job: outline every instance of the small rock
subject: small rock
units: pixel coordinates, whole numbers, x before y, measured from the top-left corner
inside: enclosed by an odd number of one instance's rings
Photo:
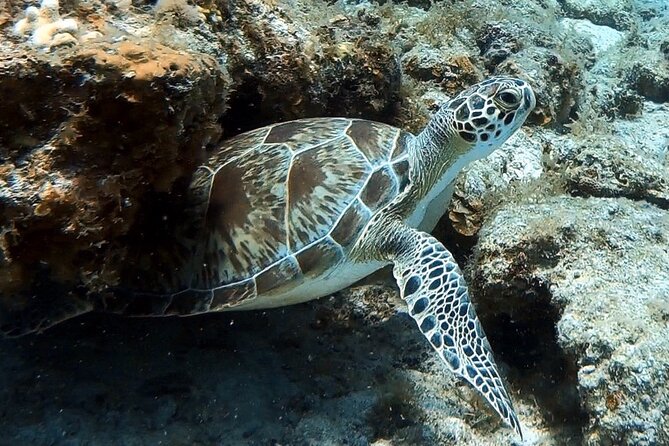
[[[595,55],[598,56],[614,47],[622,42],[624,37],[624,33],[608,26],[595,25],[588,20],[582,19],[575,19],[565,18],[560,21],[567,31],[582,35],[588,39],[592,45]]]
[[[518,52],[520,48],[519,42],[516,36],[509,30],[509,26],[504,26],[500,23],[487,23],[480,31],[476,39],[476,42],[484,59],[484,63],[487,69],[492,70],[512,54]]]
[[[434,81],[441,85],[444,91],[451,94],[460,91],[465,87],[480,80],[480,74],[468,56],[463,54],[451,54],[428,45],[416,45],[412,50],[405,54],[402,60],[402,65],[405,73],[417,80],[424,81]]]
[[[631,2],[624,0],[564,0],[562,4],[565,11],[569,17],[579,19],[584,18],[589,20],[593,23],[599,25],[607,26],[618,29],[628,29],[634,22],[630,10],[631,6]]]
[[[669,60],[656,51],[640,51],[635,54],[633,63],[624,71],[622,75],[635,91],[648,99],[658,103],[669,102]]]

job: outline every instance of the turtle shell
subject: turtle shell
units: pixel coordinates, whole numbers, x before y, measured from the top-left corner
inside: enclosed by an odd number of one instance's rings
[[[149,294],[130,300],[130,306],[122,306],[121,312],[134,315],[189,314],[222,310],[241,305],[259,296],[281,296],[302,284],[325,277],[343,263],[372,215],[396,197],[407,186],[409,165],[406,147],[412,135],[389,125],[365,120],[338,118],[316,118],[286,122],[257,129],[227,140],[196,173],[191,184],[191,191],[200,214],[188,219],[190,227],[182,234],[180,250],[173,247],[172,253],[177,259],[171,273],[162,274],[174,294]]]

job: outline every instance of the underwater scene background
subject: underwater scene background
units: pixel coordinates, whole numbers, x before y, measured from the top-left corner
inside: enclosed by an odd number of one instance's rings
[[[306,0],[82,0],[0,1],[0,329],[9,336],[0,339],[0,445],[668,445],[669,436],[669,3],[665,0],[421,0],[373,2]],[[523,428],[522,440],[465,384],[448,371],[418,331],[388,269],[333,295],[299,305],[249,312],[212,313],[185,318],[130,318],[89,310],[91,301],[113,288],[172,279],[162,267],[172,256],[183,256],[174,240],[189,205],[188,185],[196,170],[228,138],[271,123],[307,117],[338,116],[375,120],[418,134],[442,103],[483,78],[502,75],[522,78],[532,86],[538,103],[523,128],[500,149],[465,169],[456,180],[453,198],[433,234],[453,252],[468,280],[471,296]]]

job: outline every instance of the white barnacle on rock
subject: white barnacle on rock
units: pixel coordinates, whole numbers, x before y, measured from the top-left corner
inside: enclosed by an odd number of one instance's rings
[[[14,33],[28,39],[31,44],[37,47],[44,47],[49,48],[69,44],[77,44],[78,40],[76,36],[79,28],[78,24],[75,19],[70,18],[64,19],[60,19],[58,0],[42,0],[39,8],[32,6],[28,7],[25,12],[25,17],[18,21],[14,26]]]
[[[59,13],[59,4],[58,0],[42,0],[40,5],[39,12],[40,18],[50,22],[55,22],[60,18]]]
[[[78,25],[76,21],[70,18],[49,23],[45,23],[34,30],[30,41],[34,46],[45,47],[57,46],[57,44],[70,43],[77,43],[77,39],[73,35],[78,31]]]
[[[26,9],[25,13],[25,17],[17,22],[14,26],[14,33],[22,36],[27,34],[31,32],[36,26],[37,21],[39,17],[39,8],[31,6]]]

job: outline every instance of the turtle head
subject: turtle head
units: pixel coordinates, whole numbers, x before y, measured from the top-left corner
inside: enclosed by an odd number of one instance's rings
[[[518,130],[536,104],[535,96],[529,84],[522,80],[509,77],[495,77],[473,85],[443,105],[426,127],[413,142],[414,164],[422,166],[417,170],[432,169],[432,175],[423,175],[427,180],[426,187],[432,187],[437,184],[446,185],[453,181],[460,170],[473,161],[485,157],[499,147]]]
[[[472,86],[445,104],[445,112],[450,118],[451,133],[457,141],[451,141],[470,152],[471,159],[482,158],[500,146],[512,135],[518,130],[536,104],[535,96],[530,86],[523,80],[507,77],[495,77]]]

